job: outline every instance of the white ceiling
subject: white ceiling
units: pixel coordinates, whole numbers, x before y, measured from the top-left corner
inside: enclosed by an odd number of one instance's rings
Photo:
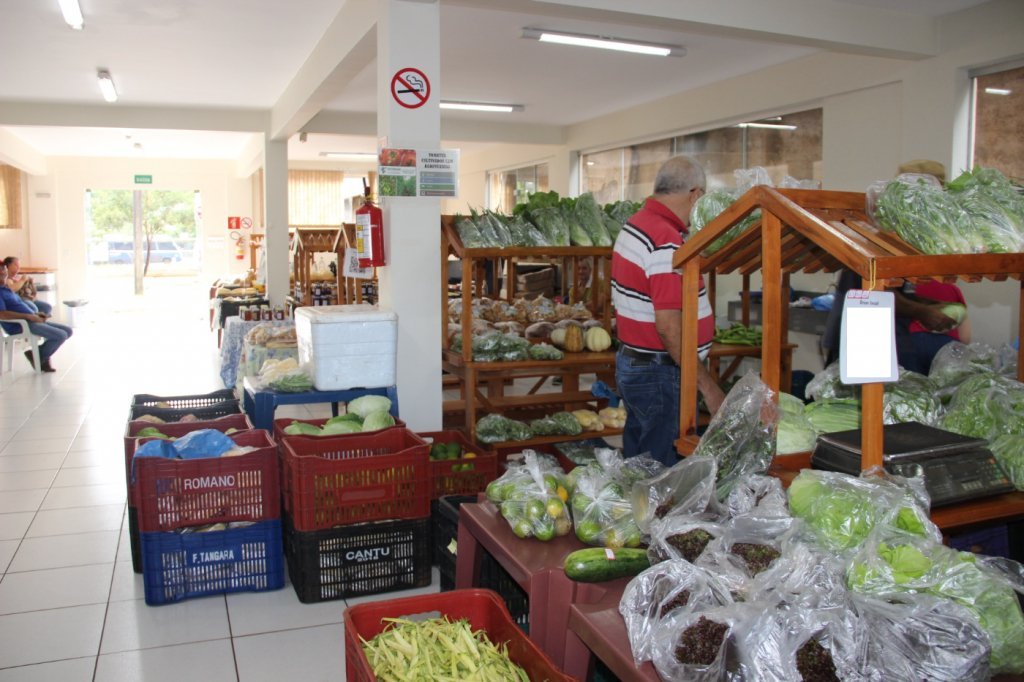
[[[221,121],[254,120],[283,106],[306,62],[323,55],[325,32],[358,0],[191,0],[146,4],[125,0],[81,0],[85,30],[73,31],[63,23],[56,0],[2,0],[0,39],[4,55],[0,83],[0,128],[44,156],[106,156],[240,159],[255,137],[252,124],[232,124],[234,133],[175,129],[197,127],[190,121],[215,113]],[[695,8],[652,0],[441,0],[441,98],[522,104],[524,111],[504,115],[443,112],[447,145],[470,149],[484,142],[459,138],[460,122],[490,121],[549,129],[564,126],[826,49],[895,55],[903,47],[897,38],[888,46],[876,27],[891,24],[926,30],[935,16],[981,4],[985,0],[721,0]],[[289,159],[317,160],[321,151],[375,151],[372,117],[376,104],[376,65],[371,63],[326,98],[321,115],[358,123],[328,126],[347,135],[308,134],[306,143],[290,138]],[[665,59],[543,44],[519,36],[529,26],[684,45],[686,57]],[[823,30],[780,31],[779,26],[751,27],[742,18],[764,11],[790,11],[812,7]],[[121,97],[117,104],[104,104],[96,86],[96,69],[110,69]],[[46,125],[31,125],[38,120],[25,112],[42,112]],[[95,127],[114,120],[123,127]]]

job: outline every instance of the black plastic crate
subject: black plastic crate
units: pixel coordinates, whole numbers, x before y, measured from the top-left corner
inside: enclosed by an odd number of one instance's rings
[[[1008,526],[1004,524],[998,524],[966,532],[947,536],[948,545],[952,548],[962,551],[991,556],[1010,558],[1010,542]]]
[[[441,592],[455,589],[456,555],[450,551],[449,546],[453,540],[457,540],[459,517],[458,509],[461,504],[476,502],[477,495],[453,495],[439,498],[435,513],[432,507],[432,515],[434,557],[439,569]],[[479,584],[473,586],[493,590],[503,598],[509,611],[517,625],[525,632],[529,633],[529,606],[528,595],[500,564],[494,559],[492,555],[484,550],[481,565]]]
[[[361,523],[314,531],[296,531],[289,517],[284,515],[284,548],[292,584],[300,601],[305,604],[428,586],[431,580],[430,518]]]
[[[166,408],[184,408],[207,407],[224,401],[239,400],[233,389],[222,389],[205,394],[170,396],[159,396],[151,394],[137,394],[132,397],[132,406],[141,405]]]
[[[237,398],[210,403],[202,406],[160,407],[150,404],[133,404],[130,408],[129,421],[135,420],[144,415],[156,416],[166,422],[176,422],[190,415],[201,421],[209,420],[243,412]]]

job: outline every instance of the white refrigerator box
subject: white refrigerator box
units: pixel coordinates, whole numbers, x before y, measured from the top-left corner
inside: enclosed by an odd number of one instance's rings
[[[350,305],[298,307],[295,314],[299,361],[303,366],[308,364],[315,388],[319,390],[340,390],[354,388],[371,388],[391,386],[396,384],[397,333],[397,314],[367,304]]]

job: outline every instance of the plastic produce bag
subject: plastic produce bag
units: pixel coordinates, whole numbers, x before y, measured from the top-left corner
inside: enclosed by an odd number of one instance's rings
[[[279,392],[287,392],[292,393],[313,391],[313,382],[305,368],[301,367],[294,358],[286,358],[281,360],[271,359],[265,361],[258,375],[258,381],[262,387]]]
[[[1024,384],[1001,375],[984,372],[970,377],[959,385],[941,421],[941,428],[965,435],[992,440],[1003,434],[1024,435]]]
[[[873,671],[876,675],[865,675],[862,662],[868,643],[868,633],[854,614],[844,609],[769,609],[762,612],[751,625],[736,634],[736,649],[738,654],[740,678],[762,682],[789,682],[797,680],[824,680],[828,679],[851,680],[869,678],[882,679],[882,670]]]
[[[650,538],[647,556],[653,565],[663,561],[684,560],[690,563],[696,562],[710,542],[725,534],[725,526],[711,518],[710,514],[688,516],[678,515],[653,520],[650,527]]]
[[[486,443],[527,440],[533,437],[533,433],[528,425],[522,422],[510,419],[498,414],[489,414],[478,420],[476,427],[476,434],[479,441]]]
[[[778,412],[773,391],[753,372],[748,372],[729,392],[701,438],[693,455],[706,455],[716,458],[717,468],[716,495],[720,500],[727,496],[738,479],[745,474],[766,472],[774,455]]]
[[[554,246],[570,246],[570,230],[563,217],[561,210],[556,206],[549,206],[530,210],[529,217],[546,238],[549,245]]]
[[[777,427],[776,442],[776,454],[783,455],[810,451],[814,448],[818,435],[817,431],[801,409],[799,413],[782,410]]]
[[[653,520],[678,515],[693,515],[705,512],[714,494],[717,465],[712,457],[691,455],[654,477],[634,483],[631,492],[632,506],[637,523],[643,532],[649,532]]]
[[[929,519],[927,506],[912,489],[895,483],[904,480],[893,477],[889,480],[873,476],[860,478],[841,473],[804,469],[792,482],[787,492],[790,512],[794,517],[802,519],[816,542],[828,550],[837,551],[853,549],[865,541],[873,528],[880,524],[885,524],[936,540],[941,540],[941,533]]]
[[[456,228],[463,244],[467,248],[483,248],[489,246],[487,241],[477,226],[473,218],[464,216],[459,216],[456,221]]]
[[[732,603],[729,593],[712,575],[684,560],[678,559],[664,562],[645,570],[630,580],[625,589],[619,604],[619,611],[624,620],[634,660],[637,666],[651,659],[655,635],[661,630],[661,624],[668,616],[697,612]]]
[[[1011,182],[998,170],[979,166],[963,173],[947,185],[947,189],[965,211],[972,221],[974,230],[982,236],[987,252],[1024,252],[1024,201]]]
[[[665,618],[654,636],[651,652],[652,663],[663,680],[685,680],[689,682],[716,682],[726,679],[729,643],[750,626],[764,608],[763,604],[745,604],[735,603],[696,612],[692,611],[680,611]]]
[[[914,372],[900,369],[898,382],[886,384],[884,388],[883,407],[883,424],[894,424],[914,421],[933,426],[940,422],[942,411],[942,404],[937,395],[937,387],[928,377]]]
[[[829,433],[860,428],[861,422],[861,415],[860,400],[853,398],[827,398],[809,403],[805,409],[805,416],[815,430],[820,433]]]
[[[634,519],[632,507],[627,492],[632,481],[624,470],[622,456],[617,450],[603,449],[596,452],[597,464],[581,468],[583,473],[575,478],[571,502],[574,524],[577,537],[588,544],[613,548],[626,547],[638,547],[641,543],[641,532]]]
[[[573,211],[573,216],[575,220],[589,236],[593,246],[607,247],[612,245],[613,239],[605,227],[602,211],[594,199],[592,193],[588,192],[577,196]]]
[[[541,418],[530,421],[530,428],[534,435],[539,436],[568,435],[577,435],[581,433],[583,429],[576,417],[568,412],[560,412]]]
[[[989,558],[950,549],[935,540],[884,527],[875,530],[853,558],[848,571],[848,586],[853,591],[882,598],[888,598],[909,593],[923,593],[948,599],[966,608],[990,638],[992,649],[990,664],[993,673],[1024,673],[1024,618],[1015,590],[1024,592],[1021,565],[1010,560]]]
[[[989,447],[1002,469],[1015,487],[1019,490],[1024,490],[1024,435],[1006,434],[997,437],[991,441]]]
[[[758,601],[796,608],[819,609],[846,609],[848,605],[848,592],[845,585],[844,567],[836,555],[801,540],[793,529],[779,538],[781,556],[773,562],[768,569],[757,574],[744,588],[743,593],[748,601]]]
[[[829,399],[857,398],[854,386],[843,384],[840,379],[840,370],[838,362],[834,362],[815,375],[806,386],[805,394],[814,401]]]
[[[761,518],[774,518],[789,517],[787,498],[780,479],[773,476],[750,474],[740,478],[722,505],[727,518],[746,516]]]
[[[544,468],[532,454],[528,453],[522,466],[512,468],[495,481],[488,485],[487,492],[488,499],[497,504],[500,512],[519,538],[535,537],[539,540],[546,541],[569,533],[572,527],[569,509],[566,503],[568,495],[564,477],[552,470]]]
[[[943,190],[934,177],[914,174],[903,174],[887,184],[877,198],[874,218],[882,228],[895,232],[905,241],[923,253],[933,255],[982,253],[987,250],[983,235],[976,232],[970,218],[953,196]]]
[[[775,583],[774,574],[788,570],[785,561],[781,560],[784,543],[791,532],[794,522],[791,518],[767,519],[739,518],[728,523],[722,535],[709,543],[695,564],[714,574],[731,592],[736,599],[748,600],[751,593],[761,590],[757,583],[771,585]]]
[[[925,594],[913,594],[909,592],[881,599],[855,594],[851,595],[851,607],[858,617],[868,635],[868,644],[862,678],[876,680],[933,680],[937,682],[981,682],[991,678],[989,663],[991,648],[989,638],[966,609],[952,601]]]

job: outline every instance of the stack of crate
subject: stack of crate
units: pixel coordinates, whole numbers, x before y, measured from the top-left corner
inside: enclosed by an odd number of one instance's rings
[[[139,541],[138,506],[131,480],[131,462],[139,432],[148,427],[156,427],[167,436],[180,437],[191,431],[203,428],[214,428],[222,431],[252,429],[252,424],[242,412],[239,401],[233,390],[225,389],[203,394],[168,396],[159,396],[151,394],[136,394],[133,398],[124,435],[124,448],[130,544],[134,573],[142,573],[141,552]],[[156,417],[153,421],[146,420]]]
[[[243,454],[179,459],[156,457],[133,457],[132,474],[138,504],[141,552],[146,604],[156,605],[202,596],[232,592],[273,590],[284,586],[284,571],[280,504],[281,494],[276,444],[265,430],[249,430],[228,435],[235,445],[248,451]]]
[[[324,437],[284,437],[281,442],[281,454],[285,550],[291,582],[301,602],[310,603],[426,586],[431,580],[429,445],[421,438],[406,428],[396,427],[374,432]]]

